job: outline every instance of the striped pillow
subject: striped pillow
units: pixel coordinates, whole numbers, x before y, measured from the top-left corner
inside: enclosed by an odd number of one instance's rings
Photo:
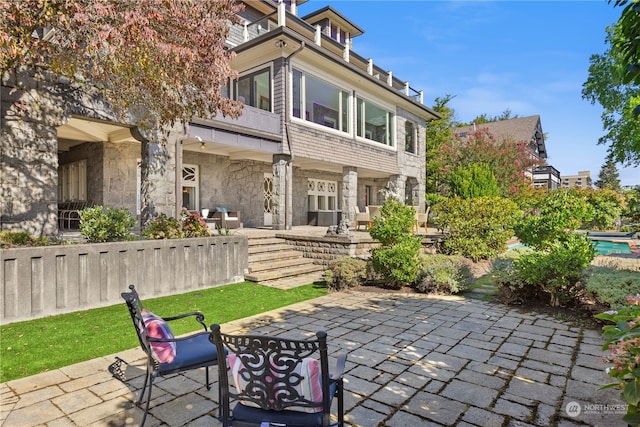
[[[141,311],[143,321],[149,337],[161,339],[174,339],[174,336],[169,326],[164,319],[145,309]],[[151,347],[158,360],[162,363],[170,363],[175,359],[176,353],[176,345],[175,341],[169,342],[158,342],[150,341]]]
[[[307,400],[314,402],[319,402],[319,406],[315,407],[290,406],[286,410],[313,413],[322,411],[322,392],[320,364],[318,360],[313,358],[304,358],[301,362],[297,364],[293,371],[287,375],[295,374],[300,378],[300,382],[294,385],[288,384],[290,388],[294,389],[297,394]],[[240,393],[249,385],[249,381],[241,371],[244,366],[240,356],[234,354],[228,354],[227,360],[234,382],[236,389]],[[275,378],[282,377],[286,374],[279,374],[272,359],[271,364],[272,368],[271,372]],[[243,405],[259,407],[257,404],[247,401],[242,401]],[[280,384],[276,381],[274,386],[276,387]]]

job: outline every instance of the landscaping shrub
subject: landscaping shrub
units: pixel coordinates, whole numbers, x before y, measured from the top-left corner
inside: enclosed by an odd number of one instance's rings
[[[581,280],[584,276],[584,271],[594,257],[595,251],[587,237],[575,234],[568,234],[564,239],[555,241],[545,250],[534,250],[533,252],[524,254],[513,261],[513,272],[518,281],[522,280],[528,287],[537,288],[549,296],[549,302],[551,306],[565,305],[574,301],[581,289]]]
[[[469,266],[464,263],[464,258],[459,256],[452,256],[438,254],[434,255],[424,256],[420,257],[419,270],[415,286],[415,290],[422,293],[455,294],[465,290],[472,282],[473,278]]]
[[[210,235],[208,226],[202,217],[196,212],[192,212],[184,209],[179,219],[169,217],[163,213],[157,218],[153,220],[142,230],[142,234],[149,239],[169,239],[178,238],[205,237]]]
[[[131,230],[136,226],[136,220],[127,209],[123,208],[119,209],[108,207],[94,206],[83,209],[79,211],[80,221],[80,232],[82,236],[90,242],[104,242],[132,240]]]
[[[575,189],[576,194],[584,199],[591,205],[593,213],[591,220],[582,225],[582,228],[596,230],[608,230],[615,229],[617,219],[622,215],[625,204],[625,200],[623,195],[611,189]]]
[[[345,257],[333,261],[329,264],[329,268],[325,271],[324,276],[328,289],[339,291],[347,288],[359,286],[363,284],[367,278],[367,262],[364,260],[355,258]]]
[[[499,190],[495,176],[489,166],[483,163],[473,163],[466,166],[460,166],[453,171],[449,176],[450,195],[460,197],[464,199],[487,196],[490,197],[497,197],[499,194]]]
[[[388,198],[381,209],[381,216],[374,218],[374,224],[369,231],[371,236],[381,242],[381,247],[373,249],[371,253],[371,258],[374,270],[382,275],[386,280],[385,285],[392,288],[398,289],[403,286],[414,282],[417,276],[418,268],[418,256],[421,245],[421,239],[413,234],[412,229],[415,222],[415,212],[413,208],[405,205],[393,198]]]
[[[468,199],[454,198],[441,200],[434,208],[440,227],[446,232],[442,245],[443,254],[459,255],[476,261],[493,258],[506,249],[506,242],[513,237],[513,225],[521,213],[514,202],[500,197],[480,197]]]
[[[626,297],[631,294],[637,293],[640,289],[640,272],[606,267],[592,267],[587,270],[587,275],[585,280],[586,296],[593,298],[598,302],[606,305],[615,310],[622,308],[628,305]]]
[[[35,238],[29,233],[25,231],[0,231],[0,248],[7,248],[25,246],[42,246],[47,245],[51,242],[45,237]]]

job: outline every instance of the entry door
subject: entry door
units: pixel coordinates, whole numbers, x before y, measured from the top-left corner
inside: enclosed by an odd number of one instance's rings
[[[264,177],[263,189],[264,197],[264,226],[272,226],[272,218],[273,196],[273,175],[265,172]]]

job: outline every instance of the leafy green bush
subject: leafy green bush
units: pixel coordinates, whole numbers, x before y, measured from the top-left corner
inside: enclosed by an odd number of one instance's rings
[[[104,242],[130,240],[133,238],[131,231],[136,225],[136,220],[127,209],[105,208],[101,206],[94,206],[83,209],[79,211],[80,221],[80,232],[82,236],[90,242]]]
[[[587,270],[587,275],[585,281],[586,295],[601,303],[608,305],[612,309],[616,310],[624,307],[628,304],[626,298],[629,295],[636,293],[640,290],[640,272],[604,267],[592,267]]]
[[[50,243],[48,239],[44,237],[36,238],[29,233],[25,231],[0,231],[0,248],[5,248],[25,246],[42,246],[47,245]]]
[[[192,212],[184,209],[179,219],[169,217],[163,213],[157,218],[153,220],[142,230],[142,234],[149,239],[169,239],[180,238],[205,237],[211,234],[205,221],[198,212]]]
[[[495,197],[499,195],[499,190],[496,178],[489,166],[483,163],[473,163],[466,166],[461,166],[455,169],[449,176],[450,195],[460,197],[464,199],[487,196],[488,197]]]
[[[361,259],[346,257],[335,260],[329,264],[329,268],[325,271],[324,276],[328,289],[340,291],[347,288],[359,286],[363,284],[367,278],[367,262]]]
[[[585,199],[590,204],[593,209],[593,217],[582,226],[582,228],[597,230],[610,230],[616,228],[616,221],[622,214],[625,203],[624,196],[613,190],[609,189],[576,189],[576,194]]]
[[[555,190],[547,193],[537,201],[536,205],[515,224],[514,228],[516,234],[522,243],[540,250],[544,250],[575,231],[583,224],[591,221],[593,217],[593,208],[584,197],[580,197],[575,191],[563,190]]]
[[[412,229],[415,222],[415,212],[413,208],[405,205],[393,198],[389,198],[381,208],[381,216],[374,218],[374,224],[369,231],[371,236],[381,242],[381,247],[373,249],[371,255],[374,270],[379,273],[387,280],[386,286],[397,289],[416,280],[418,269],[418,256],[421,245],[421,239],[413,234]]]
[[[476,261],[493,258],[505,250],[507,240],[513,237],[513,232],[512,228],[520,213],[515,202],[499,197],[479,197],[469,199],[453,198],[441,200],[434,208],[441,228],[445,230],[445,237],[442,244],[443,253],[453,255],[459,255]]]
[[[513,271],[516,277],[530,287],[538,289],[548,295],[550,305],[555,306],[572,302],[577,298],[580,288],[585,269],[593,259],[595,255],[595,251],[588,237],[576,234],[569,234],[562,240],[557,240],[545,250],[538,250],[525,254],[514,260]]]
[[[419,268],[415,288],[417,292],[426,293],[451,294],[455,294],[465,290],[472,283],[473,277],[468,265],[464,263],[464,258],[459,256],[451,256],[436,254],[435,255],[423,256],[420,259]]]

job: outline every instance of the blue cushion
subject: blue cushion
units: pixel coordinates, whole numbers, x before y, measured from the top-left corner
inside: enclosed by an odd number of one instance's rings
[[[278,423],[290,426],[322,426],[323,412],[319,412],[311,413],[292,410],[274,411],[263,410],[259,408],[244,405],[241,403],[237,403],[232,410],[232,419],[242,422],[255,423],[259,425],[263,422]],[[335,382],[330,385],[330,406],[337,387]]]
[[[217,364],[217,351],[215,345],[209,341],[209,333],[202,332],[185,340],[176,340],[177,347],[176,356],[171,363],[162,363],[159,367],[159,373],[162,374],[196,367],[213,365]]]
[[[216,211],[218,212],[222,212],[226,213],[228,211],[227,208],[223,207],[216,207]]]

